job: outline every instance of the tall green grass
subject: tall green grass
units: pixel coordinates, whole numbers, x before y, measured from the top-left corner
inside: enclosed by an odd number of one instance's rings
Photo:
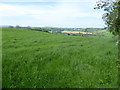
[[[117,73],[118,73],[116,65],[117,55],[117,47],[115,44],[116,38],[112,38],[111,34],[106,33],[106,35],[102,37],[96,36],[83,37],[77,36],[68,36],[57,34],[51,34],[44,32],[28,30],[17,29],[3,28],[3,65],[2,67],[3,71],[3,88],[116,88],[117,86]]]

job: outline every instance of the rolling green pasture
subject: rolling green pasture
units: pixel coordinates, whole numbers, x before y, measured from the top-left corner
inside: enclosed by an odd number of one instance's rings
[[[116,62],[117,58],[117,46],[115,45],[117,38],[113,37],[110,33],[106,33],[105,36],[100,37],[98,36],[90,36],[86,37],[78,36],[67,36],[59,34],[52,34],[44,32],[21,29],[17,29],[3,28],[2,31],[2,43],[3,47],[2,52],[2,66],[3,80],[2,85],[3,83],[3,88],[113,88],[117,87],[117,66]]]

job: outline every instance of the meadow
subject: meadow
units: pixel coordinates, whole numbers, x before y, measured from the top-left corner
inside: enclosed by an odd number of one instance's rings
[[[116,60],[117,60],[117,48],[116,44],[117,38],[112,36],[113,35],[107,32],[106,32],[104,36],[90,36],[86,37],[78,36],[68,36],[60,34],[51,34],[46,32],[29,30],[27,29],[3,28],[2,31],[2,82],[3,88],[117,88],[118,72]]]

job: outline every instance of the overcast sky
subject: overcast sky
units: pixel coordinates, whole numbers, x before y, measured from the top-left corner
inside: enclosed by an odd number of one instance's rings
[[[81,28],[98,27],[103,27],[105,26],[103,21],[102,18],[102,14],[105,13],[101,10],[94,10],[95,2],[99,0],[25,0],[27,1],[23,0],[1,0],[0,3],[0,19],[2,19],[2,22],[0,22],[1,25],[10,25],[31,26],[44,26],[61,27],[67,27],[72,28],[70,27],[77,28]]]

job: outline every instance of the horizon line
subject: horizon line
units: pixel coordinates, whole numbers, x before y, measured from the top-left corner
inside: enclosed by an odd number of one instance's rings
[[[52,26],[36,26],[24,25],[0,25],[0,27],[7,27],[11,26],[16,27],[16,26],[25,27],[29,27],[27,26],[34,27],[43,27],[56,28],[106,28],[104,27],[64,27]]]

